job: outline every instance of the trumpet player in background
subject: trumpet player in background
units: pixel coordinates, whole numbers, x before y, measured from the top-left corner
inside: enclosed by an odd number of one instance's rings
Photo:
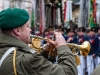
[[[0,37],[0,75],[77,75],[77,69],[75,60],[73,55],[69,47],[67,45],[66,47],[66,42],[61,33],[57,32],[54,33],[55,37],[55,41],[51,40],[48,40],[48,46],[52,45],[50,44],[54,45],[57,50],[58,58],[58,64],[54,64],[49,61],[42,56],[42,55],[37,53],[36,51],[32,49],[28,46],[30,39],[30,32],[31,32],[29,19],[29,15],[27,11],[23,9],[15,8],[9,8],[0,12],[0,26],[1,30]]]
[[[74,28],[70,28],[66,30],[67,35],[66,40],[67,43],[77,43],[77,37],[75,35],[75,29]]]
[[[98,63],[98,56],[97,58],[98,52],[99,40],[97,36],[95,35],[97,31],[97,29],[93,27],[89,30],[89,34],[88,39],[90,43],[91,47],[90,51],[87,57],[87,67],[88,75],[91,75],[92,71],[97,67]]]
[[[87,71],[87,68],[86,57],[82,56],[80,53],[78,54],[80,57],[80,65],[77,66],[78,70],[78,75],[85,75]],[[85,31],[86,31],[84,27],[78,27],[77,32],[77,44],[80,45],[85,41],[89,40],[88,39],[87,35],[86,37],[85,35]],[[80,71],[80,69],[81,69],[81,70]]]

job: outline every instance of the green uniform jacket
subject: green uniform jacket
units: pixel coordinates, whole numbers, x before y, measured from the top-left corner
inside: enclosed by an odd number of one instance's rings
[[[100,75],[100,63],[94,70],[91,75]]]
[[[17,51],[16,56],[16,63],[17,71],[17,75],[77,75],[77,68],[76,66],[74,57],[70,49],[68,49],[70,48],[66,46],[62,46],[57,49],[58,51],[58,64],[54,64],[49,61],[42,56],[41,54],[37,54],[37,52],[34,53],[30,52],[30,49],[27,44],[26,44],[15,37],[12,36],[7,34],[1,34],[0,32],[0,59],[1,59],[3,55],[8,49],[12,47],[16,47]],[[0,75],[14,75],[13,66],[13,53],[15,52],[11,52],[6,58],[3,62],[0,68]]]

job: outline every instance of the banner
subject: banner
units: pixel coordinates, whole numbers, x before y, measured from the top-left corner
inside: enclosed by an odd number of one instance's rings
[[[79,22],[80,20],[79,24],[80,22],[79,26],[82,27],[80,26],[88,27],[88,23],[89,15],[89,0],[80,0],[80,15]]]
[[[45,4],[44,6],[44,0],[40,0],[40,27],[39,27],[41,35],[44,31],[45,27],[45,10],[44,12],[45,6],[44,8]]]
[[[34,9],[32,7],[32,11],[31,22],[31,28],[34,28]]]
[[[52,25],[52,17],[51,13],[52,3],[47,1],[46,6],[45,4],[45,9],[46,21],[46,27],[48,27]]]
[[[70,0],[66,1],[65,7],[66,5],[65,9],[66,7],[64,15],[65,27],[67,27],[71,24],[68,22],[72,21],[72,1],[68,1]]]
[[[64,4],[64,22],[66,22],[66,11],[67,5],[67,1],[65,1]]]
[[[33,0],[32,3],[32,19],[31,24],[32,28],[36,27],[36,0]]]
[[[100,0],[98,0],[97,3],[97,8],[96,19],[98,21],[96,21],[99,26],[100,26]]]
[[[93,9],[94,5],[93,7],[94,0],[90,0],[90,6],[89,19],[89,23],[90,27],[96,27],[96,23],[93,21],[97,18],[94,18],[94,14],[92,13],[94,13]],[[95,9],[94,8],[94,10],[95,10]]]
[[[94,24],[96,24],[96,9],[97,11],[96,6],[96,0],[93,0],[93,16],[94,20],[93,18]]]

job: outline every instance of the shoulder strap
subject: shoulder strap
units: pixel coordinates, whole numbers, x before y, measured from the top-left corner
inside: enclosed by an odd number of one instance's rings
[[[15,47],[11,47],[11,48],[7,50],[0,60],[0,66],[1,68],[2,63],[7,56],[13,51],[15,50]]]

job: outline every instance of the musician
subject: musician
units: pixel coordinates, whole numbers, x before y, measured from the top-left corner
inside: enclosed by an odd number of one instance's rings
[[[85,31],[86,31],[84,27],[79,27],[77,30],[77,44],[81,45],[83,42],[88,40],[88,38],[89,37],[85,36]],[[80,65],[77,66],[78,70],[78,75],[84,75],[86,71],[86,57],[81,56],[79,52],[80,60]],[[81,69],[81,70],[80,71],[80,69]]]
[[[48,27],[49,31],[50,39],[52,39],[54,32],[54,30],[52,26],[50,26]]]
[[[66,42],[61,34],[57,32],[54,34],[56,39],[54,40],[56,41],[50,40],[48,40],[48,45],[49,47],[51,43],[53,45],[57,48],[58,58],[58,64],[56,64],[56,65],[52,63],[46,59],[40,54],[38,54],[35,50],[31,49],[28,45],[30,40],[30,32],[31,32],[29,19],[29,15],[27,11],[23,9],[17,8],[9,8],[0,12],[0,27],[2,31],[0,34],[0,75],[77,75],[77,70],[74,57],[71,51],[67,45],[66,46]]]
[[[99,44],[98,51],[98,64],[99,64],[94,70],[91,75],[99,75],[100,73],[100,27],[98,27],[98,31],[97,36],[99,40]]]
[[[61,33],[65,39],[66,40],[67,40],[67,36],[63,33],[65,33],[65,28],[60,28],[59,32],[61,32]]]
[[[100,64],[100,27],[98,27],[98,31],[97,36],[99,40],[99,44],[98,51],[98,64]]]
[[[69,43],[77,43],[77,37],[75,35],[75,29],[70,28],[66,30],[67,36],[66,41]]]
[[[55,32],[59,32],[59,26],[57,25],[55,25]]]
[[[90,35],[90,29],[87,28],[86,31],[86,36],[89,37]]]
[[[97,54],[98,50],[99,40],[95,35],[95,34],[97,31],[96,30],[98,29],[94,28],[91,28],[90,31],[90,36],[88,37],[91,47],[90,51],[87,57],[87,63],[88,75],[90,75],[94,69],[97,65],[98,63],[97,58]]]
[[[43,38],[47,38],[50,39],[49,30],[50,29],[46,28],[43,33]],[[44,40],[43,39],[42,44],[46,44],[48,42]]]

